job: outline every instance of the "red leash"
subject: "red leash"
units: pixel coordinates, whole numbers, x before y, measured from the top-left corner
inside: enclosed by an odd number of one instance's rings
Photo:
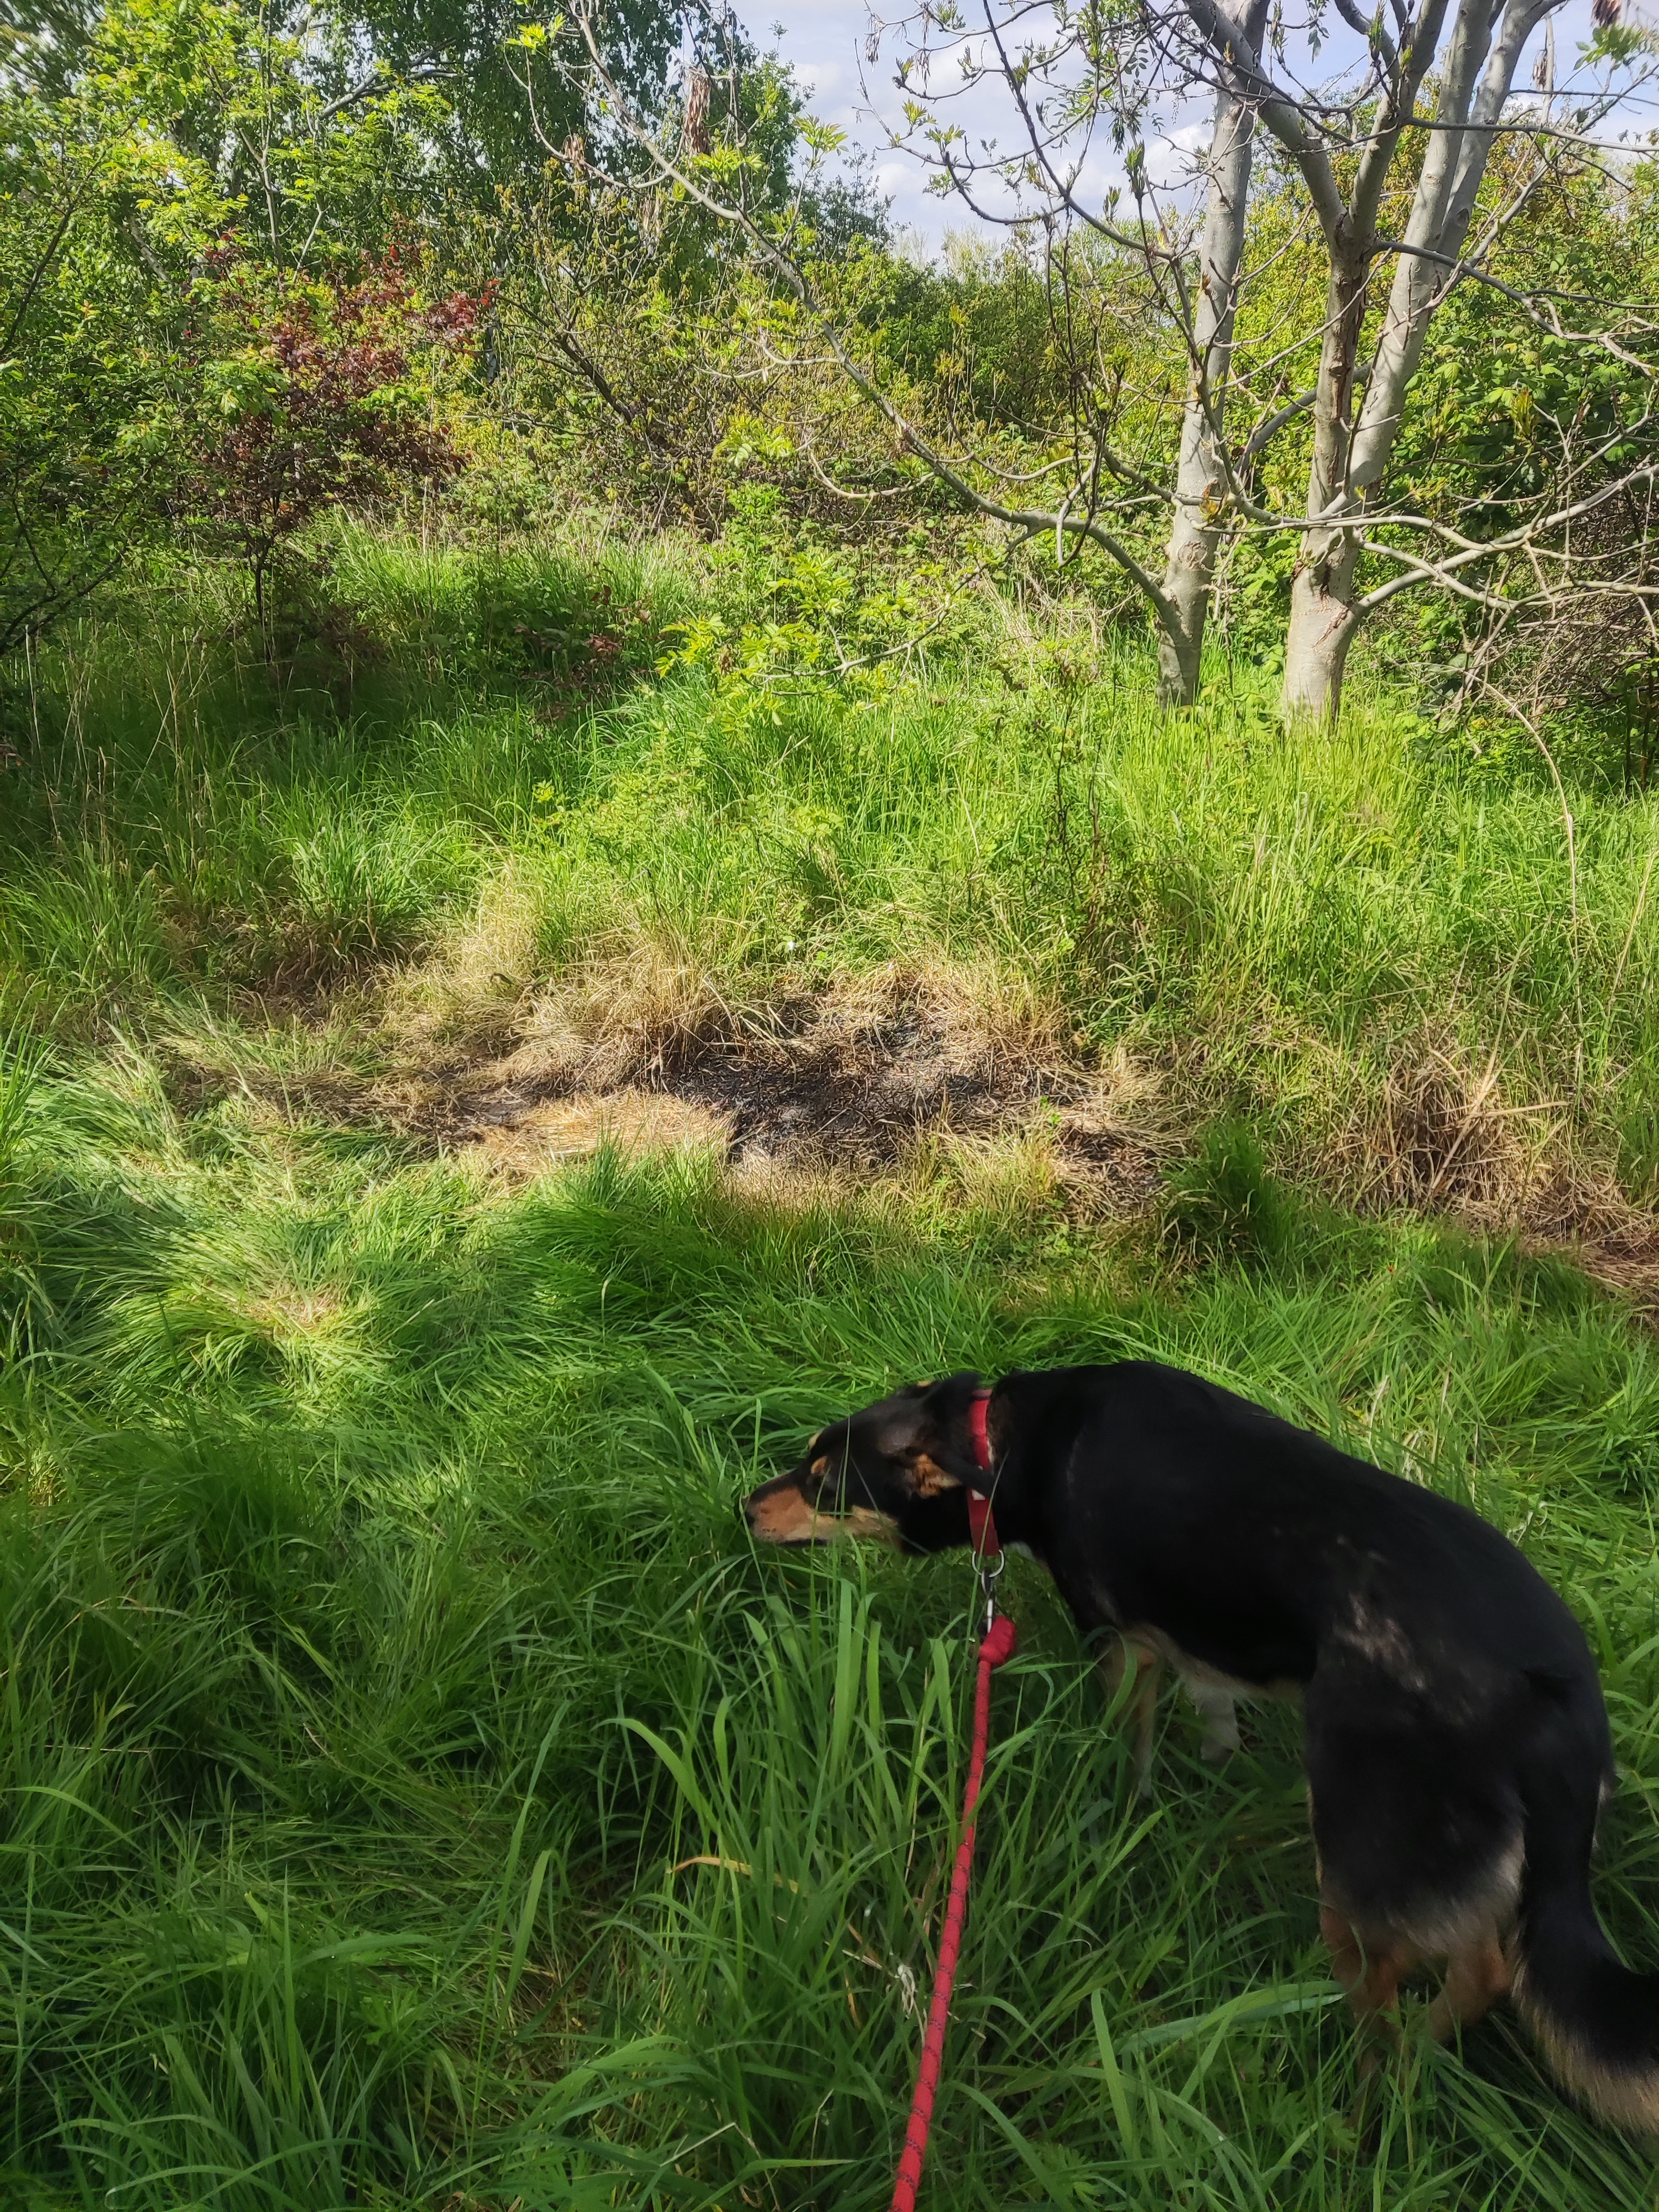
[[[988,1498],[970,1490],[969,1509],[974,1552],[981,1563],[981,1579],[986,1603],[986,1630],[979,1648],[972,1747],[964,1796],[962,1831],[941,1937],[934,1984],[916,2086],[890,2212],[913,2212],[927,2150],[963,1928],[975,1838],[975,1815],[988,1748],[992,1673],[1015,1654],[1018,1631],[1011,1618],[995,1615],[993,1593],[995,1578],[1001,1571],[1001,1550]],[[979,1392],[969,1412],[970,1432],[981,1473],[990,1473],[986,1392]],[[999,1557],[995,1570],[984,1564],[993,1552]]]

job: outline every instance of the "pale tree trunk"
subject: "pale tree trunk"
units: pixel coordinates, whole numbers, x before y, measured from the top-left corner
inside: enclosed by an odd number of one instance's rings
[[[1224,83],[1218,94],[1208,165],[1209,182],[1191,325],[1192,356],[1182,424],[1164,592],[1167,605],[1159,634],[1159,700],[1166,708],[1191,705],[1197,696],[1206,623],[1213,582],[1224,480],[1220,450],[1249,194],[1255,110]],[[1243,27],[1252,47],[1258,46],[1267,21],[1268,0],[1249,0]]]
[[[1334,714],[1352,626],[1350,606],[1358,541],[1354,532],[1333,524],[1314,526],[1304,537],[1292,581],[1282,704],[1287,720]],[[1328,289],[1326,327],[1318,372],[1307,510],[1311,517],[1341,511],[1349,461],[1352,407],[1364,303],[1366,258],[1357,255],[1333,270]]]
[[[1395,269],[1358,423],[1340,437],[1344,464],[1340,474],[1322,463],[1317,418],[1329,413],[1334,424],[1347,424],[1355,364],[1342,362],[1328,327],[1316,406],[1316,450],[1310,478],[1308,514],[1332,520],[1307,532],[1293,584],[1286,643],[1283,704],[1287,719],[1335,720],[1346,659],[1363,614],[1354,589],[1364,515],[1378,495],[1396,442],[1409,386],[1421,358],[1428,325],[1465,244],[1498,125],[1526,40],[1562,0],[1510,0],[1500,17],[1488,0],[1460,0],[1424,162]]]

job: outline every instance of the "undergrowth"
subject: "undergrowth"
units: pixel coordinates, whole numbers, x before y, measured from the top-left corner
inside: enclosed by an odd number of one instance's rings
[[[981,594],[926,655],[835,681],[821,664],[836,606],[811,608],[813,651],[763,652],[791,559],[764,544],[747,568],[673,545],[495,552],[383,540],[356,531],[334,546],[321,610],[276,675],[227,644],[234,611],[210,577],[180,580],[171,623],[157,623],[155,591],[88,624],[13,709],[22,757],[1,772],[0,1006],[63,1033],[189,1037],[222,1018],[318,1017],[349,986],[384,1011],[382,1058],[420,1036],[465,1052],[510,1030],[530,1003],[599,992],[614,1006],[645,976],[671,1030],[689,1006],[755,1021],[872,968],[968,972],[988,1004],[1010,992],[1085,1064],[1124,1054],[1145,1069],[1176,1135],[1229,1115],[1251,1126],[1277,1169],[1366,1205],[1425,1204],[1573,1233],[1652,1194],[1659,900],[1652,895],[1656,799],[1622,799],[1590,777],[1558,787],[1542,761],[1432,734],[1375,690],[1326,742],[1278,734],[1248,670],[1218,664],[1197,713],[1160,718],[1139,647]],[[687,661],[684,640],[713,606],[744,649]]]
[[[332,590],[354,617],[270,676],[236,665],[208,583],[185,584],[174,630],[106,612],[23,705],[0,843],[8,1030],[0,1069],[0,1605],[6,1729],[0,1951],[0,2179],[8,2203],[226,2212],[872,2206],[890,2194],[954,1837],[971,1583],[963,1560],[755,1554],[736,1505],[828,1415],[924,1374],[1146,1354],[1188,1364],[1486,1513],[1515,1536],[1585,1621],[1607,1687],[1620,1772],[1596,1889],[1626,1956],[1657,1966],[1659,1608],[1652,1569],[1659,1358],[1639,1314],[1498,1222],[1553,1176],[1643,1201],[1652,967],[1649,807],[1573,790],[1571,848],[1550,779],[1449,758],[1379,706],[1326,749],[1287,750],[1226,685],[1190,720],[1157,722],[1133,657],[1088,687],[1005,611],[886,690],[663,662],[701,587],[687,556],[521,557],[507,623],[471,556],[362,540],[337,553]],[[1264,1709],[1220,1778],[1200,1765],[1194,1717],[1164,1708],[1154,1802],[1141,1801],[1097,1673],[1036,1569],[1012,1567],[1023,1656],[1000,1679],[978,1874],[927,2190],[937,2207],[1539,2208],[1650,2206],[1650,2159],[1572,2112],[1505,2013],[1443,2054],[1411,2031],[1370,2138],[1347,2125],[1356,2054],[1319,1944],[1294,1717]],[[736,1024],[893,969],[1020,1000],[1029,1049],[1138,1066],[1164,1127],[1161,1194],[1133,1218],[1090,1218],[1017,1146],[883,1178],[745,1185],[709,1146],[509,1176],[360,1110],[364,1090],[415,1053],[431,1077],[602,994]]]

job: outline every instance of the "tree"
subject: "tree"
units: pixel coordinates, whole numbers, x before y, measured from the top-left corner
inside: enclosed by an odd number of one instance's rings
[[[0,82],[13,91],[28,91],[49,97],[59,97],[68,89],[92,36],[95,9],[92,0],[9,0],[6,19],[0,22]]]
[[[900,456],[924,471],[963,506],[1004,527],[1008,551],[1048,538],[1063,567],[1083,542],[1098,546],[1135,580],[1163,620],[1171,619],[1168,598],[1146,566],[1146,512],[1166,509],[1166,492],[1155,477],[1159,418],[1179,403],[1182,379],[1155,365],[1151,395],[1125,370],[1132,355],[1158,362],[1158,340],[1147,348],[1145,315],[1124,292],[1125,266],[1140,267],[1149,251],[1166,264],[1175,254],[1134,235],[1115,238],[1118,255],[1049,247],[1049,356],[1039,383],[1052,404],[1043,424],[1000,424],[988,447],[978,422],[962,423],[950,409],[938,428],[927,424],[890,370],[886,350],[855,311],[827,296],[813,224],[818,164],[841,149],[840,134],[803,117],[798,135],[812,158],[788,191],[779,193],[774,149],[746,143],[742,104],[734,101],[704,151],[651,125],[607,70],[594,15],[582,1],[555,30],[532,25],[522,36],[546,50],[563,31],[562,66],[583,83],[610,129],[596,154],[549,146],[569,165],[580,158],[616,194],[665,193],[736,232],[786,308],[778,323],[798,343],[827,354],[887,429]],[[705,21],[708,61],[696,62],[720,83],[737,58],[729,19]],[[1071,481],[1058,507],[1035,505],[1030,489],[1059,473]]]
[[[1580,160],[1613,97],[1607,82],[1580,87],[1569,104],[1554,90],[1553,41],[1540,59],[1540,98],[1520,108],[1510,98],[1529,40],[1561,0],[1431,0],[1413,13],[1400,0],[1368,21],[1352,0],[1337,0],[1338,14],[1364,46],[1364,62],[1344,81],[1311,94],[1299,87],[1259,7],[1232,13],[1222,0],[1159,0],[1121,18],[982,0],[981,49],[962,72],[967,83],[1000,87],[1018,129],[1015,150],[971,152],[939,95],[915,93],[909,112],[945,184],[994,220],[1039,224],[1050,244],[1082,230],[1143,254],[1148,304],[1174,324],[1188,363],[1188,386],[1171,488],[1174,522],[1162,593],[1143,587],[1163,630],[1166,698],[1191,697],[1216,550],[1226,529],[1298,538],[1285,639],[1284,706],[1291,719],[1334,715],[1347,654],[1362,618],[1406,587],[1465,590],[1482,554],[1459,526],[1389,508],[1389,471],[1431,322],[1465,284],[1496,284],[1509,229],[1534,198]],[[1251,285],[1273,289],[1271,255],[1249,266],[1242,201],[1250,189],[1250,140],[1264,131],[1303,203],[1297,240],[1316,242],[1324,265],[1323,297],[1299,326],[1258,318],[1243,363],[1239,303]],[[1179,209],[1150,188],[1141,132],[1158,99],[1184,100],[1202,91],[1215,98],[1204,228],[1194,269],[1184,245]],[[1293,507],[1265,507],[1251,493],[1261,454],[1286,426],[1304,417],[1312,432],[1304,490]],[[1126,151],[1129,189],[1142,220],[1131,233],[1083,191],[1086,156],[1103,121]],[[1571,304],[1580,338],[1612,346],[1640,378],[1647,362],[1619,337],[1632,319],[1617,287],[1601,284]],[[966,21],[951,8],[927,11],[921,48],[900,58],[902,82],[937,76],[937,33],[964,41]],[[1644,41],[1613,27],[1618,0],[1599,0],[1596,57],[1616,67],[1640,56]],[[1285,366],[1316,351],[1308,388],[1286,392]],[[1396,564],[1392,576],[1362,588],[1361,561],[1368,552]],[[1501,192],[1484,192],[1496,147],[1506,148]],[[1558,327],[1564,302],[1537,295],[1531,311]],[[1530,538],[1559,526],[1540,515],[1526,526]],[[1003,204],[986,205],[993,181]]]
[[[408,82],[424,72],[441,75],[463,156],[455,165],[456,185],[489,205],[502,187],[532,190],[543,165],[544,140],[562,146],[593,124],[580,90],[542,57],[514,43],[525,13],[513,0],[341,0],[338,18],[358,32],[362,46],[384,64],[387,77]],[[616,80],[646,112],[659,108],[688,20],[685,0],[609,0],[602,27],[602,48]]]
[[[453,184],[487,203],[502,184],[526,184],[542,167],[537,122],[562,140],[588,120],[556,74],[539,72],[533,104],[526,94],[521,57],[510,64],[507,48],[523,18],[512,0],[336,0],[322,8],[311,0],[268,0],[248,14],[265,37],[303,48],[326,100],[349,100],[421,82],[442,82],[448,95],[438,140],[450,155]],[[96,0],[9,0],[0,16],[0,82],[58,98],[72,87],[103,34],[104,7]],[[633,96],[650,109],[662,95],[686,25],[684,0],[613,0],[606,12],[604,42],[609,64]],[[172,10],[155,10],[159,32]]]
[[[1625,769],[1644,781],[1653,749],[1656,662],[1655,459],[1659,454],[1659,415],[1648,402],[1650,342],[1635,362],[1527,313],[1528,296],[1583,300],[1617,269],[1621,289],[1651,301],[1659,291],[1659,176],[1644,162],[1621,175],[1584,166],[1534,194],[1510,231],[1506,263],[1511,287],[1466,286],[1432,321],[1394,460],[1395,477],[1422,516],[1460,526],[1491,556],[1477,565],[1478,595],[1438,594],[1421,605],[1409,627],[1412,653],[1444,684],[1448,712],[1488,704],[1520,720],[1592,742],[1607,761],[1609,746],[1635,750]]]
[[[1158,634],[1161,701],[1174,708],[1195,699],[1217,561],[1233,507],[1234,471],[1225,429],[1229,404],[1251,400],[1232,374],[1257,137],[1258,106],[1224,76],[1215,83],[1209,145],[1182,192],[1158,188],[1140,133],[1165,79],[1185,84],[1150,15],[1013,4],[1000,9],[985,0],[983,46],[956,5],[921,10],[918,38],[900,25],[896,71],[912,134],[935,169],[935,185],[959,197],[978,218],[1041,240],[1059,308],[1055,330],[1072,367],[1073,477],[1054,516],[1056,547],[1085,495],[1091,509],[1114,507],[1135,533],[1097,540],[1140,590]],[[1089,405],[1103,324],[1090,297],[1103,255],[1132,299],[1115,301],[1109,320],[1162,336],[1183,363],[1180,386],[1159,386],[1139,361],[1140,452],[1126,457],[1117,424]],[[949,112],[961,92],[990,88],[1005,95],[1016,131],[1012,154],[985,141],[976,155]],[[1103,138],[1125,157],[1126,187],[1094,197],[1082,189]],[[1149,506],[1168,516],[1161,581],[1155,581],[1152,546],[1142,544]],[[1266,0],[1245,0],[1243,34],[1260,42],[1268,17]],[[956,85],[939,93],[940,40],[958,47]],[[1243,453],[1253,457],[1270,429],[1253,408]]]
[[[460,468],[461,458],[429,406],[444,361],[471,343],[480,302],[461,293],[424,301],[394,254],[365,264],[351,282],[337,272],[312,279],[252,259],[231,242],[211,256],[194,290],[200,325],[192,334],[204,356],[204,410],[191,440],[184,510],[248,566],[262,642],[271,650],[268,585],[279,555],[325,507],[422,481],[443,483]]]
[[[1223,444],[1250,200],[1256,110],[1224,80],[1217,90],[1206,181],[1204,221],[1193,286],[1186,393],[1173,485],[1173,514],[1163,584],[1169,611],[1160,625],[1160,697],[1166,707],[1188,704],[1197,696],[1205,633],[1226,506],[1228,465]],[[1268,0],[1247,0],[1242,23],[1243,35],[1260,46],[1267,20]]]
[[[250,0],[109,0],[76,87],[75,100],[104,130],[169,152],[176,173],[192,195],[198,253],[229,231],[275,265],[315,268],[443,232],[454,192],[449,107],[430,70],[401,80],[376,61],[366,68],[337,17],[284,26],[285,11]]]
[[[823,379],[790,379],[771,342],[781,335],[725,222],[659,180],[595,112],[594,137],[548,143],[552,158],[535,191],[505,192],[498,239],[503,276],[497,311],[496,403],[514,425],[580,449],[590,489],[634,505],[659,522],[672,513],[713,531],[725,517],[732,453],[760,440],[773,461],[799,452],[776,421],[781,386],[789,382],[822,428]],[[740,139],[752,201],[789,222],[821,262],[843,267],[884,237],[884,219],[859,175],[803,180],[796,161],[811,126],[799,87],[775,57],[761,55],[734,32],[730,62],[717,77],[694,59],[663,118],[663,128],[690,161],[716,160],[714,149]],[[551,42],[544,27],[531,25],[519,35],[517,53],[539,59]],[[845,389],[836,391],[838,441],[847,431]]]
[[[112,574],[164,510],[175,442],[185,261],[170,216],[179,199],[163,150],[106,127],[75,103],[0,93],[0,657],[49,627]]]
[[[1377,510],[1431,320],[1465,273],[1464,248],[1527,40],[1561,0],[1428,0],[1416,16],[1392,0],[1395,34],[1354,8],[1344,12],[1368,41],[1367,98],[1351,107],[1340,134],[1316,123],[1272,73],[1260,46],[1213,0],[1184,0],[1188,15],[1224,84],[1254,104],[1303,182],[1326,256],[1328,274],[1322,340],[1311,399],[1313,436],[1302,545],[1294,577],[1285,651],[1285,705],[1291,715],[1327,719],[1336,714],[1344,667],[1359,617],[1356,580],[1367,520]],[[1402,234],[1390,239],[1380,222],[1391,179],[1408,142],[1421,134],[1421,158]],[[1553,149],[1546,138],[1506,208],[1494,209],[1475,254],[1487,253],[1552,167]],[[1394,266],[1380,326],[1374,330],[1359,406],[1361,351],[1381,269]],[[1443,62],[1430,116],[1419,104],[1436,60]]]
[[[392,84],[380,69],[353,83],[325,25],[304,42],[241,0],[108,0],[66,91],[0,91],[0,653],[41,631],[112,574],[144,536],[185,503],[250,562],[260,604],[275,550],[320,501],[411,468],[442,475],[452,467],[447,443],[413,420],[429,396],[425,372],[465,339],[455,307],[405,298],[422,244],[443,230],[442,100],[430,88]]]

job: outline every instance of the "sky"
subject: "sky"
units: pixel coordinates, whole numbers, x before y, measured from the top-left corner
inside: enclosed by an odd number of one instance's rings
[[[813,111],[874,157],[877,187],[891,202],[891,221],[915,234],[918,246],[935,248],[948,230],[972,229],[973,221],[959,201],[941,201],[927,191],[927,174],[917,161],[889,146],[886,126],[899,121],[902,94],[895,86],[890,35],[874,65],[866,58],[865,45],[872,21],[865,0],[750,0],[746,9],[739,0],[738,11],[760,44],[775,46],[811,90]],[[1154,183],[1172,188],[1208,138],[1207,105],[1165,117],[1163,132],[1147,142],[1148,167]],[[954,117],[973,138],[994,135],[1005,147],[1013,142],[1015,122],[1004,98],[988,87],[955,104]],[[1558,82],[1566,78],[1577,48],[1590,36],[1590,0],[1571,0],[1553,18]],[[1334,31],[1316,61],[1304,58],[1302,71],[1310,83],[1333,76],[1358,61],[1362,46],[1332,15]],[[1659,125],[1659,100],[1631,101],[1601,129],[1603,138],[1640,140]],[[1121,181],[1121,169],[1104,155],[1091,161],[1085,179],[1096,193]],[[1544,39],[1541,29],[1534,37],[1516,78],[1525,88]],[[1659,21],[1659,0],[1645,0],[1644,21]]]

